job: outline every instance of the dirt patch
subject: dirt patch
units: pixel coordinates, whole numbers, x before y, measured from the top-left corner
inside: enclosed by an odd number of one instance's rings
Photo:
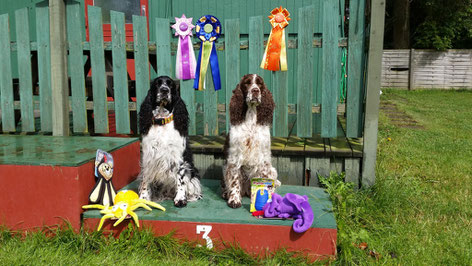
[[[396,104],[389,101],[381,101],[380,105],[380,109],[384,113],[385,113],[392,123],[393,124],[398,127],[408,128],[413,129],[423,129],[425,128],[421,125],[415,120],[410,116],[404,112],[398,109],[398,108]],[[406,100],[408,99],[403,99]]]

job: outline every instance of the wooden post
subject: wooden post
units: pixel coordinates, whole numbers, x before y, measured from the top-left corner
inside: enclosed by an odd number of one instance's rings
[[[385,0],[372,0],[371,5],[370,38],[368,59],[367,78],[366,100],[365,117],[363,155],[362,186],[364,187],[371,187],[375,182],[375,176],[377,144],[378,126],[380,91],[381,70],[384,30]]]
[[[68,94],[69,90],[68,85],[67,63],[66,28],[65,2],[62,0],[49,0],[50,14],[50,36],[51,58],[51,77],[52,99],[52,126],[53,136],[69,136],[69,105]]]
[[[414,59],[415,58],[414,53],[415,55],[415,51],[414,49],[410,49],[409,58],[409,77],[408,86],[408,90],[412,90],[415,89],[415,85],[414,82],[415,76],[414,76],[416,69],[416,63]]]

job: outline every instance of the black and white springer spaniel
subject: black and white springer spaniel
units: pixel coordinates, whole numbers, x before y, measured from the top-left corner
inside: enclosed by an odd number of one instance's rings
[[[142,135],[142,152],[141,171],[138,177],[141,181],[139,189],[139,197],[147,200],[160,201],[173,198],[175,207],[185,207],[188,201],[195,201],[201,198],[200,178],[198,172],[193,163],[193,157],[190,149],[188,137],[188,112],[185,104],[178,94],[175,82],[167,76],[160,76],[153,81],[147,95],[140,108],[139,115],[139,128]]]
[[[275,106],[271,92],[267,89],[262,78],[255,74],[248,74],[243,77],[233,92],[230,102],[230,130],[226,140],[224,149],[225,153],[225,159],[223,183],[223,198],[227,200],[228,207],[237,208],[241,207],[241,196],[250,196],[250,179],[258,177],[271,178],[275,180],[275,187],[280,186],[280,182],[277,179],[277,172],[271,163],[271,143],[270,128],[273,118],[273,113]]]

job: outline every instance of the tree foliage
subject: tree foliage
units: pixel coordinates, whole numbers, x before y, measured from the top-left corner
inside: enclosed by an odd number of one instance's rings
[[[414,48],[432,48],[440,50],[454,48],[458,49],[463,48],[472,48],[472,0],[413,0],[411,6],[412,40]]]

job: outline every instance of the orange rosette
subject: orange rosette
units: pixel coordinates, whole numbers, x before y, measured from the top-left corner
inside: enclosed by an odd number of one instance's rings
[[[288,26],[290,19],[291,21],[290,14],[287,9],[283,9],[281,5],[279,8],[275,8],[271,11],[271,15],[269,17],[272,28],[260,67],[272,71],[287,71],[286,47],[286,43],[284,29]]]

